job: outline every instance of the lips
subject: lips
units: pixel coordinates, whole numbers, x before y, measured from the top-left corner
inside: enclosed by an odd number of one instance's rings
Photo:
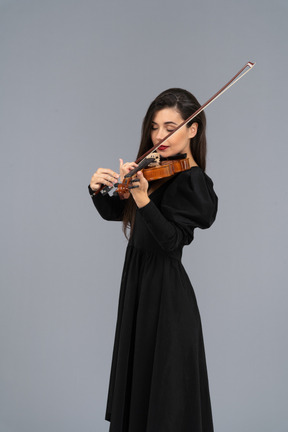
[[[167,149],[168,147],[169,146],[162,145],[158,147],[158,150],[162,151],[163,150]]]

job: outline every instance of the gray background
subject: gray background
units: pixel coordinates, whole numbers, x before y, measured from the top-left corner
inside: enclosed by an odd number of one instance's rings
[[[87,190],[90,178],[99,165],[118,170],[118,159],[134,160],[138,146],[142,119],[150,101],[163,90],[172,86],[187,88],[203,103],[248,61],[257,61],[255,68],[207,110],[209,150],[207,172],[213,179],[220,199],[218,219],[209,231],[197,231],[194,243],[184,253],[184,263],[196,292],[202,316],[216,432],[287,432],[287,258],[287,109],[287,0],[164,1],[20,0],[0,0],[0,9],[1,235],[0,363],[0,432],[72,432],[109,431],[104,418],[120,280],[126,243],[119,224],[102,221],[92,206]]]

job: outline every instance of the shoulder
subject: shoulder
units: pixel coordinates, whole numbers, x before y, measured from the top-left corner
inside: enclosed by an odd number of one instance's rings
[[[210,193],[215,194],[213,182],[211,178],[198,166],[194,166],[188,170],[177,174],[167,189],[167,193],[180,192],[185,195],[191,193],[195,192],[202,193]]]
[[[200,167],[196,166],[186,171],[180,173],[176,175],[166,189],[162,199],[162,206],[165,208],[170,208],[177,212],[177,211],[184,212],[191,215],[198,220],[198,226],[203,228],[211,225],[215,219],[217,211],[218,199],[214,189],[212,180]]]

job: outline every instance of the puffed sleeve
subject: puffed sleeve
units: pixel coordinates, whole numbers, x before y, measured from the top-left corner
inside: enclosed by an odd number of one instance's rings
[[[152,235],[163,250],[167,251],[171,251],[188,244],[193,240],[193,234],[196,227],[203,229],[209,228],[216,218],[218,199],[213,188],[213,181],[198,167],[194,167],[189,170],[179,174],[177,176],[165,190],[159,209],[151,200],[146,206],[139,209],[140,214]]]
[[[97,210],[103,219],[110,221],[121,221],[123,218],[123,213],[125,204],[125,200],[121,200],[117,194],[117,196],[103,195],[99,192],[97,195],[93,195],[92,198],[94,204]]]

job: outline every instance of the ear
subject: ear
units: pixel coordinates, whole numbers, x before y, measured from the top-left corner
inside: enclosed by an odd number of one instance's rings
[[[198,129],[198,123],[194,122],[196,123],[194,123],[190,126],[188,130],[189,130],[189,138],[194,138],[196,136]]]

